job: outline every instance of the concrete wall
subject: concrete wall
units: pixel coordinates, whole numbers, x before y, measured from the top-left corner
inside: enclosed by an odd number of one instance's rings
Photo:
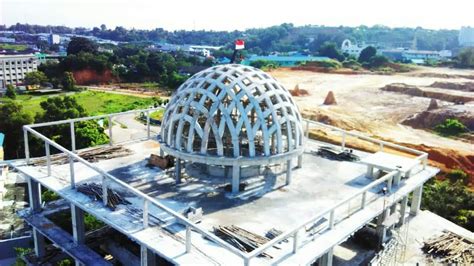
[[[9,258],[16,257],[16,254],[14,248],[18,247],[29,248],[33,248],[32,236],[25,236],[21,237],[4,240],[0,240],[0,260]]]

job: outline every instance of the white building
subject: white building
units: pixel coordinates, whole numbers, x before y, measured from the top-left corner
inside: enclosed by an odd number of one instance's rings
[[[357,44],[353,44],[350,40],[346,39],[347,40],[344,40],[341,46],[341,48],[342,52],[354,56],[358,58],[362,50],[366,48],[369,45],[361,44],[363,45]]]
[[[474,28],[469,26],[467,27],[462,27],[460,31],[458,39],[459,41],[460,46],[465,47],[474,47]]]
[[[24,79],[26,73],[32,72],[37,70],[38,62],[37,58],[31,54],[27,54],[25,55],[0,55],[0,88],[4,88],[8,84],[14,84],[14,85],[22,83]]]

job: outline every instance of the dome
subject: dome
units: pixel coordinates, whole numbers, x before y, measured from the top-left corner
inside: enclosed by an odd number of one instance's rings
[[[181,159],[210,164],[223,165],[235,165],[238,161],[240,165],[254,165],[264,163],[274,163],[288,160],[302,153],[303,130],[301,124],[301,116],[289,92],[271,76],[260,70],[249,66],[231,64],[211,67],[194,75],[179,87],[168,103],[162,123],[161,136],[161,145],[165,152]]]

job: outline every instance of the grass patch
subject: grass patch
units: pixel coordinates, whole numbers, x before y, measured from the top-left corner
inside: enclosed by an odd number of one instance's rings
[[[150,118],[158,120],[162,120],[162,119],[164,115],[165,110],[163,109],[159,109],[161,110],[158,110],[150,114]]]
[[[27,49],[28,48],[27,45],[15,44],[8,44],[4,43],[6,44],[0,44],[0,50],[8,50],[23,51]]]
[[[72,92],[40,96],[33,96],[28,94],[20,95],[14,101],[23,105],[25,111],[29,113],[33,116],[43,111],[40,105],[40,103],[46,100],[50,97],[61,96],[67,95],[76,98],[79,104],[83,106],[87,112],[91,115],[107,114],[126,111],[135,109],[146,108],[154,104],[155,100],[151,98],[144,98],[126,95],[95,91],[83,91],[81,92]]]

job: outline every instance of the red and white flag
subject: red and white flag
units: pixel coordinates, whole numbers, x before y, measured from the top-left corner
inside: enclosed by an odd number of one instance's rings
[[[241,50],[245,48],[245,44],[244,40],[240,39],[239,39],[235,41],[235,49],[237,50]]]

